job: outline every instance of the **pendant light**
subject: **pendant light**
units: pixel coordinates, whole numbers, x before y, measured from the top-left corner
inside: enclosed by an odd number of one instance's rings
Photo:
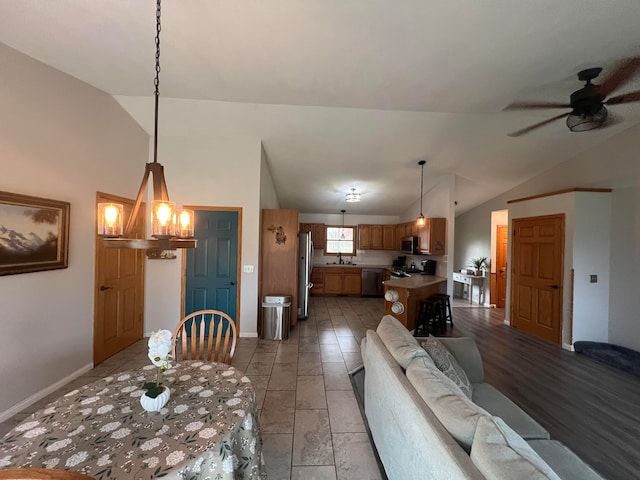
[[[193,238],[194,232],[194,212],[190,210],[183,210],[177,215],[175,203],[169,200],[164,174],[164,168],[157,160],[158,128],[159,81],[160,63],[161,0],[157,0],[156,17],[156,31],[155,42],[156,46],[154,87],[155,99],[153,162],[147,163],[145,167],[145,172],[138,193],[134,207],[123,231],[123,205],[115,203],[99,203],[97,214],[98,235],[104,238],[105,247],[143,249],[173,250],[179,248],[196,248],[196,242]],[[153,199],[151,207],[151,235],[154,239],[138,239],[130,236],[141,206],[150,175],[153,175]]]
[[[341,211],[342,215],[342,227],[340,237],[341,240],[344,240],[346,237],[344,232],[345,222],[345,216],[346,210],[342,209]]]
[[[426,220],[423,214],[423,188],[424,170],[424,166],[426,162],[425,160],[422,160],[417,163],[421,166],[421,182],[420,205],[420,214],[416,220],[416,224],[418,227],[422,227],[426,225]]]

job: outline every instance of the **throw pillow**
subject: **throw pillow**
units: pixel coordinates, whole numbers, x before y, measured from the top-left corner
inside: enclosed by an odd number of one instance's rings
[[[400,366],[405,370],[414,358],[423,356],[427,356],[426,351],[419,345],[417,341],[405,327],[395,317],[386,314],[381,320],[376,332],[384,344],[387,349]]]
[[[470,400],[472,398],[473,388],[465,372],[454,357],[442,343],[438,341],[435,337],[429,336],[425,341],[421,342],[422,346],[432,359],[439,370],[443,373],[455,383]]]
[[[484,417],[478,420],[470,456],[473,463],[486,479],[507,479],[548,480],[560,480],[559,476],[544,461],[532,448],[499,417]]]
[[[464,395],[457,385],[443,374],[428,358],[416,358],[409,366],[406,371],[406,377],[431,411],[453,438],[469,453],[473,442],[478,420],[484,416],[490,416],[490,414],[476,405]]]

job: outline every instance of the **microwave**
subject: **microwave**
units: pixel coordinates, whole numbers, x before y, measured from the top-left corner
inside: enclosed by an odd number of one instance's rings
[[[401,252],[409,254],[416,254],[420,253],[419,250],[419,237],[415,236],[411,236],[407,237],[401,237]]]

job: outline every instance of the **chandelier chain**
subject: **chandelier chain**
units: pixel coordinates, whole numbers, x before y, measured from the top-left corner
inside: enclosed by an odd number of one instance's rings
[[[155,75],[154,82],[155,104],[154,127],[154,139],[153,162],[157,163],[158,126],[158,115],[159,93],[160,54],[160,43],[161,21],[161,0],[157,0],[156,17],[156,30],[155,43],[156,47],[155,60]]]

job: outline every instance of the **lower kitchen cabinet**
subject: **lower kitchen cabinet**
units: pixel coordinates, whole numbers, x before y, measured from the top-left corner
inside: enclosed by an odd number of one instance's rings
[[[322,291],[315,289],[316,281],[312,280],[314,287],[312,293],[318,295],[322,294],[327,295],[360,295],[361,291],[361,277],[362,269],[350,267],[348,268],[330,267],[320,269],[323,273]],[[314,268],[314,272],[318,269]]]
[[[320,267],[313,267],[310,280],[313,285],[310,291],[310,295],[321,295],[325,293],[324,286],[324,269]]]

